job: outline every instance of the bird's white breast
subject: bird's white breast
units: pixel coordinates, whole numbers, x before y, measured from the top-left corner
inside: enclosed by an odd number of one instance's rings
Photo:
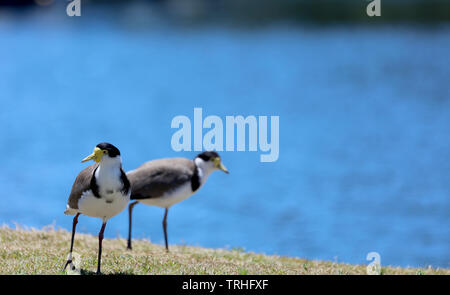
[[[122,192],[123,184],[121,178],[121,173],[120,166],[113,167],[117,165],[104,165],[98,167],[94,175],[97,185],[100,198],[96,197],[91,190],[84,192],[78,202],[79,212],[88,216],[101,218],[105,220],[109,219],[118,214],[126,208],[130,198],[131,189],[126,196]]]
[[[127,195],[123,195],[120,191],[118,191],[103,198],[98,198],[93,194],[91,190],[87,190],[89,191],[85,191],[78,202],[78,211],[86,216],[97,217],[101,218],[105,221],[115,216],[125,209],[130,199],[130,191]]]
[[[180,202],[190,197],[193,193],[191,185],[191,182],[187,182],[178,188],[164,193],[161,197],[155,198],[137,200],[143,204],[155,206],[162,208],[168,208],[175,204]]]

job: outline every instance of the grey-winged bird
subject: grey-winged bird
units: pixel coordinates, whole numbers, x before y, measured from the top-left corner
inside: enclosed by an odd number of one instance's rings
[[[229,172],[222,163],[221,159],[217,153],[212,151],[207,151],[198,155],[192,160],[185,158],[168,158],[151,161],[145,163],[136,169],[128,172],[127,175],[130,181],[132,190],[131,199],[136,200],[129,205],[129,222],[128,249],[132,249],[131,231],[132,225],[132,211],[134,206],[138,203],[160,207],[165,209],[163,221],[163,226],[166,250],[168,251],[167,224],[167,217],[169,208],[173,205],[186,199],[194,194],[206,181],[212,172],[216,170],[221,170],[228,174]]]
[[[64,270],[70,264],[72,264],[72,256],[75,233],[79,215],[81,214],[102,219],[102,226],[98,236],[99,240],[99,244],[97,274],[100,274],[101,266],[102,242],[107,221],[118,214],[125,209],[130,199],[130,183],[125,173],[122,168],[122,162],[120,152],[116,147],[108,143],[100,143],[95,148],[93,153],[81,161],[84,162],[94,160],[96,163],[86,168],[80,172],[76,178],[71,191],[66,209],[64,213],[70,215],[74,215],[70,251]]]

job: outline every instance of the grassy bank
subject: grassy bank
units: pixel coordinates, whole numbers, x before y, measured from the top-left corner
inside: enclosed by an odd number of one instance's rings
[[[209,249],[187,246],[170,246],[171,253],[166,253],[163,246],[153,244],[147,241],[135,241],[133,251],[126,250],[126,239],[104,239],[103,246],[102,273],[107,274],[366,274],[366,265],[353,265],[323,261],[317,261],[287,257],[271,256],[245,252],[238,250]],[[0,274],[64,274],[61,270],[64,264],[70,244],[70,233],[64,230],[45,229],[37,230],[12,229],[7,227],[0,227]],[[80,265],[82,274],[89,274],[96,270],[98,242],[97,238],[91,235],[77,234],[74,251],[81,256]],[[414,268],[382,267],[382,274],[450,274],[450,269]]]

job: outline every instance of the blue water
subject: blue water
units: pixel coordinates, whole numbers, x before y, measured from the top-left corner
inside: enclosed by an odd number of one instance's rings
[[[79,163],[101,140],[110,142],[121,148],[124,170],[130,170],[150,159],[180,156],[193,158],[197,152],[173,152],[170,143],[174,129],[169,128],[173,117],[183,114],[193,119],[193,107],[202,107],[204,116],[280,116],[280,157],[275,163],[260,163],[260,152],[221,152],[223,161],[231,173],[216,172],[195,196],[171,208],[168,219],[170,243],[219,248],[241,247],[249,251],[352,263],[366,263],[366,255],[373,250],[381,254],[381,265],[450,267],[450,27],[298,27],[285,24],[246,29],[233,27],[203,26],[186,29],[166,25],[139,30],[133,27],[116,26],[93,19],[78,22],[63,17],[46,21],[36,16],[19,17],[2,14],[0,23],[0,223],[39,227],[51,224],[70,230],[72,218],[63,214],[74,177],[87,165]],[[135,209],[134,236],[163,244],[162,222],[163,210],[139,204]],[[127,236],[127,213],[123,212],[108,223],[106,237]],[[98,234],[100,220],[80,217],[79,232]]]

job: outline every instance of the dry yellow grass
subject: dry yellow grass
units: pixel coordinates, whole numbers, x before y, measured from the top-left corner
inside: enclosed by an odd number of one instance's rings
[[[103,243],[102,270],[103,274],[366,274],[366,265],[354,265],[322,261],[315,261],[296,258],[265,255],[245,252],[238,250],[210,249],[187,246],[170,246],[170,253],[166,253],[163,246],[153,244],[147,241],[139,240],[134,241],[133,251],[126,250],[126,239],[105,239]],[[12,229],[8,227],[0,227],[0,274],[64,274],[62,270],[70,244],[70,233],[65,230],[56,230],[51,228],[39,230]],[[80,255],[79,265],[82,274],[90,274],[96,271],[98,242],[97,238],[91,235],[83,234],[77,234],[74,248],[74,252]],[[450,274],[450,269],[382,267],[381,274]]]

